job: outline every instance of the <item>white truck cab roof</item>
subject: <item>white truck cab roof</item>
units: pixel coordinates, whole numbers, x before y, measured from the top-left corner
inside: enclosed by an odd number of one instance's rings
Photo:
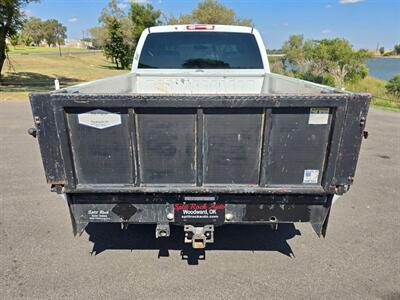
[[[148,31],[152,33],[159,32],[190,31],[203,31],[224,32],[236,32],[251,33],[256,30],[254,28],[245,26],[226,25],[208,24],[180,24],[178,25],[174,25],[156,26],[148,28]]]

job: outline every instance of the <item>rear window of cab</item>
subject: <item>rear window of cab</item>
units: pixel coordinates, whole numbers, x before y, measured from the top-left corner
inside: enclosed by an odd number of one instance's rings
[[[169,69],[263,69],[263,64],[257,42],[253,34],[247,33],[219,32],[166,32],[164,33],[150,33],[146,39],[140,57],[138,67],[142,69],[152,69],[156,68]]]

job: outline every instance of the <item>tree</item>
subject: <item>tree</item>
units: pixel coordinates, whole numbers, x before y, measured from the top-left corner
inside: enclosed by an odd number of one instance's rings
[[[111,0],[103,10],[99,20],[101,26],[93,28],[89,31],[97,43],[102,45],[105,51],[106,57],[110,59],[116,64],[117,68],[128,68],[132,60],[136,46],[141,34],[145,28],[161,24],[159,20],[161,13],[159,10],[155,10],[151,4],[141,4],[132,2],[129,11],[129,15],[127,16],[116,0]]]
[[[9,37],[10,44],[12,45],[15,50],[15,47],[19,44],[20,40],[20,34],[17,33]]]
[[[100,22],[98,23],[106,24],[110,17],[112,17],[119,21],[127,17],[126,16],[124,10],[122,9],[117,0],[111,0],[107,5],[102,11],[100,16],[98,20]]]
[[[0,80],[1,78],[1,72],[5,61],[7,57],[7,53],[6,40],[7,38],[16,34],[18,30],[22,27],[25,17],[22,11],[23,7],[30,2],[36,1],[38,0],[1,0],[0,7]]]
[[[30,38],[36,46],[40,45],[40,44],[44,39],[44,25],[42,20],[38,18],[32,17],[27,20],[23,26],[23,28],[22,33],[27,36],[31,37]]]
[[[400,73],[396,75],[391,79],[387,82],[386,87],[386,91],[389,93],[400,97]]]
[[[129,14],[129,19],[131,20],[133,28],[132,30],[133,48],[135,48],[142,32],[146,28],[158,25],[161,25],[159,20],[161,13],[159,10],[155,10],[151,4],[142,5],[138,3],[132,3]]]
[[[304,71],[308,68],[309,62],[307,59],[306,54],[306,49],[304,37],[303,35],[291,35],[288,40],[284,43],[282,49],[283,51],[286,55],[286,59],[289,63],[298,67],[299,68],[303,69]]]
[[[58,45],[63,44],[66,37],[66,32],[67,28],[60,23],[54,19],[46,20],[44,21],[38,18],[32,17],[25,22],[23,27],[22,34],[27,37],[32,41],[34,45],[38,46],[44,41],[50,46],[58,44]]]
[[[107,24],[110,19],[114,18],[120,23],[123,34],[123,39],[125,43],[131,46],[133,44],[132,39],[132,29],[133,27],[132,22],[126,14],[124,10],[116,0],[111,0],[103,10],[99,18],[99,22],[101,26],[93,28],[89,30],[95,43],[99,47],[104,47],[107,36]]]
[[[64,44],[64,40],[66,37],[66,30],[68,29],[56,20],[55,19],[51,19],[43,22],[43,34],[47,44],[50,48],[52,45],[56,45]]]
[[[27,35],[22,32],[20,34],[20,43],[26,46],[30,46],[34,43],[33,42],[32,38],[28,35]]]
[[[337,38],[335,39],[326,39],[314,41],[306,40],[301,36],[291,36],[285,44],[283,48],[286,54],[285,58],[292,68],[295,75],[300,78],[320,83],[334,85],[341,88],[345,82],[355,82],[363,78],[368,74],[368,70],[365,64],[365,60],[370,56],[366,50],[354,51],[350,43],[346,40]]]
[[[234,10],[228,7],[221,4],[215,0],[204,0],[198,4],[198,5],[190,14],[186,15],[182,15],[178,18],[173,17],[169,19],[168,24],[188,24],[192,23],[209,24],[220,24],[233,25],[252,26],[252,19],[247,19],[239,18],[236,14]]]
[[[108,36],[105,43],[104,50],[106,57],[110,59],[116,64],[117,68],[128,68],[130,61],[131,56],[130,53],[130,46],[124,42],[123,34],[122,29],[121,22],[114,17],[109,17],[106,21],[106,25]]]
[[[384,47],[381,47],[380,46],[379,51],[382,56],[385,52],[385,48]]]
[[[397,55],[400,55],[400,44],[397,44],[394,46],[394,50]]]
[[[107,28],[103,26],[97,26],[99,27],[94,27],[89,29],[89,33],[94,47],[99,48],[103,48],[105,44],[107,37]]]

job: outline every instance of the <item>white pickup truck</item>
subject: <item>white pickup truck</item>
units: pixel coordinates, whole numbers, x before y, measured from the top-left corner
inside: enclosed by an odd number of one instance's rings
[[[186,243],[191,243],[194,248],[203,248],[214,240],[214,227],[231,224],[265,224],[277,228],[279,223],[310,222],[318,235],[325,235],[331,206],[336,196],[347,192],[353,181],[370,99],[369,94],[357,94],[271,73],[264,44],[258,31],[249,27],[218,25],[174,25],[147,28],[143,33],[136,48],[130,73],[69,87],[49,93],[33,93],[30,97],[35,126],[28,133],[38,137],[46,178],[53,191],[64,195],[69,207],[74,234],[82,233],[88,223],[119,222],[126,229],[129,224],[154,223],[156,237],[169,237],[171,224],[183,226]]]
[[[275,93],[298,93],[300,88],[303,93],[313,93],[322,91],[333,92],[332,88],[271,73],[265,47],[259,32],[255,29],[250,27],[221,25],[173,25],[152,27],[145,30],[140,37],[134,56],[131,73],[86,83],[67,88],[68,92],[78,91],[82,93],[111,93],[170,94],[252,94]]]

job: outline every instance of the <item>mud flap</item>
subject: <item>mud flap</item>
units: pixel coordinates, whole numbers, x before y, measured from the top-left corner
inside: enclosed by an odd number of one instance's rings
[[[329,199],[327,206],[315,206],[311,208],[310,217],[310,222],[314,230],[318,236],[319,237],[325,237],[326,235],[327,228],[331,207],[331,199]]]
[[[88,222],[79,222],[79,220],[76,220],[74,214],[72,210],[72,206],[68,195],[66,195],[69,211],[72,227],[72,229],[74,236],[81,235],[82,235],[83,232],[88,224]]]

